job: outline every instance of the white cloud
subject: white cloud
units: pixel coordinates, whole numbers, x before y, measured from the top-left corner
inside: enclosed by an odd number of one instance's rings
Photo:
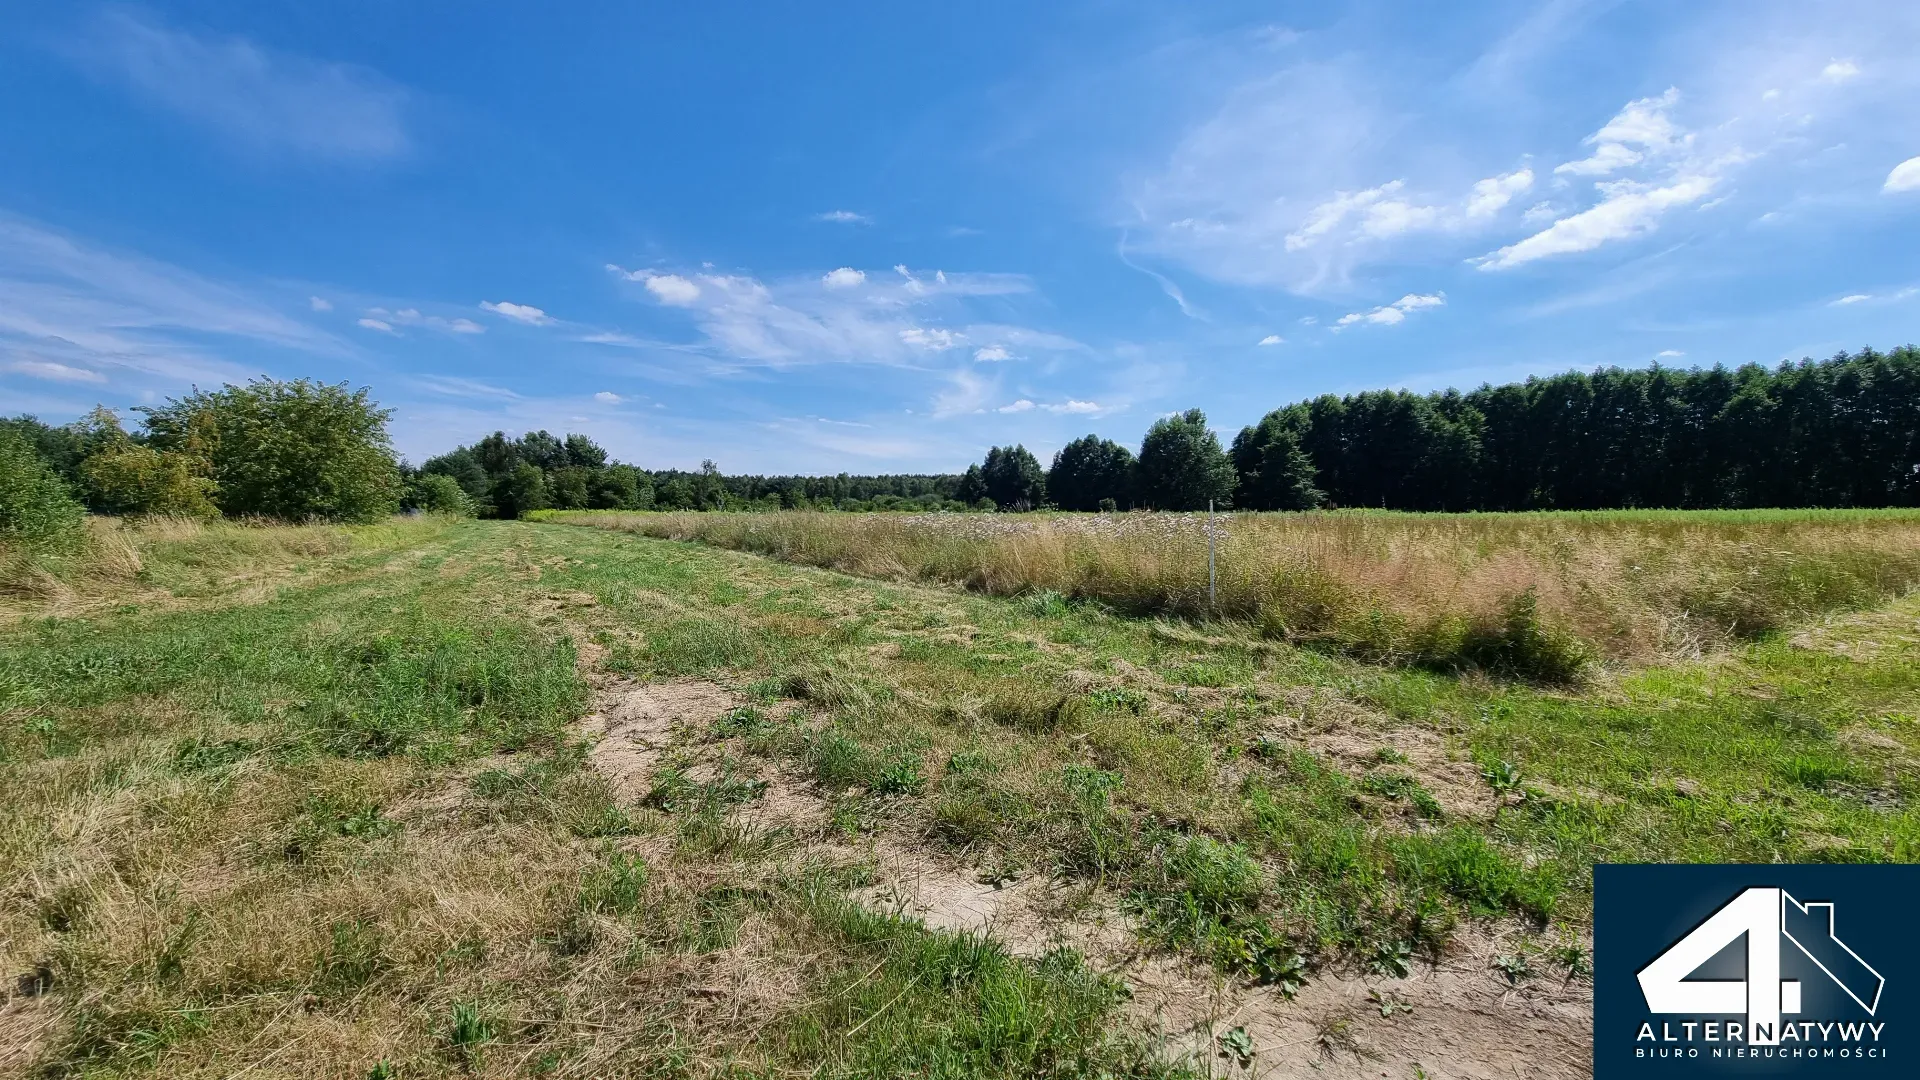
[[[660,302],[672,306],[689,306],[698,299],[700,292],[698,285],[684,277],[669,274],[652,276],[646,279],[645,286]]]
[[[934,351],[943,351],[956,347],[964,342],[964,336],[942,328],[924,328],[915,326],[901,329],[898,333],[900,340],[910,345]]]
[[[771,283],[750,276],[706,271],[667,276],[650,270],[627,271],[610,264],[609,271],[629,280],[657,283],[676,276],[687,287],[678,290],[704,338],[689,345],[657,344],[709,355],[718,371],[746,363],[776,365],[846,362],[926,369],[930,363],[950,363],[949,355],[965,345],[970,356],[975,346],[1006,349],[1009,358],[1021,353],[1078,351],[1085,348],[1075,341],[1027,327],[997,323],[967,324],[974,297],[1008,297],[1032,291],[1028,280],[1018,275],[942,273],[922,276],[901,266],[897,277],[869,276],[858,290],[824,288],[819,272]]]
[[[1270,334],[1259,340],[1257,344],[1260,346],[1276,346],[1284,343],[1284,339],[1278,335]]]
[[[127,9],[105,9],[64,52],[92,76],[127,86],[145,102],[173,112],[253,150],[338,159],[375,160],[403,155],[411,146],[404,117],[408,96],[404,90],[369,70],[268,51],[241,37],[218,38],[172,29]]]
[[[484,326],[463,317],[450,319],[434,315],[424,315],[416,309],[408,308],[390,312],[383,308],[368,309],[367,314],[376,320],[387,324],[423,327],[447,333],[462,335],[485,333]]]
[[[362,328],[391,334],[395,332],[393,326],[387,322],[373,317],[363,317],[356,322]]]
[[[1367,267],[1441,264],[1452,257],[1488,254],[1608,199],[1584,181],[1631,179],[1653,192],[1701,175],[1716,179],[1712,193],[1658,219],[1661,233],[1707,224],[1688,210],[1727,195],[1721,214],[1743,204],[1788,206],[1800,222],[1828,221],[1844,201],[1849,169],[1855,185],[1920,150],[1899,144],[1920,100],[1920,74],[1900,62],[1920,43],[1920,8],[1862,0],[1854,17],[1835,18],[1818,6],[1769,1],[1709,15],[1703,10],[1645,26],[1644,62],[1620,74],[1634,92],[1530,109],[1549,63],[1578,65],[1586,48],[1575,35],[1541,46],[1535,67],[1494,77],[1479,64],[1451,66],[1445,85],[1403,68],[1364,31],[1315,32],[1282,62],[1253,55],[1237,35],[1188,38],[1136,71],[1153,82],[1167,116],[1195,118],[1127,164],[1125,185],[1108,210],[1114,225],[1129,229],[1137,258],[1179,277],[1189,268],[1222,283],[1286,288],[1307,295],[1365,295]],[[1500,202],[1476,181],[1517,172],[1525,165],[1534,183],[1481,220],[1470,210]],[[1540,3],[1541,16],[1583,22],[1609,6],[1580,0]],[[1688,239],[1714,248],[1732,242],[1729,220]],[[1495,233],[1531,208],[1527,230]],[[1477,234],[1485,238],[1470,251],[1462,241]]]
[[[615,405],[621,403],[624,399],[619,395],[609,391],[602,391],[594,394],[593,396],[596,401],[606,404]]]
[[[1354,212],[1362,210],[1399,191],[1405,185],[1403,180],[1394,180],[1377,187],[1356,192],[1339,192],[1332,198],[1314,207],[1299,228],[1287,234],[1283,241],[1287,251],[1297,251],[1311,246],[1337,228]]]
[[[551,321],[548,315],[541,308],[504,301],[498,302],[484,301],[479,305],[482,309],[511,320],[531,325],[541,325]]]
[[[848,267],[843,267],[827,272],[821,279],[823,285],[830,289],[841,289],[857,287],[867,279],[864,271]]]
[[[1066,402],[1055,404],[1048,404],[1040,406],[1047,411],[1058,414],[1087,415],[1100,413],[1104,410],[1102,406],[1094,402],[1070,399]]]
[[[1531,168],[1522,168],[1476,181],[1461,199],[1435,202],[1401,195],[1407,183],[1399,179],[1356,192],[1340,192],[1312,207],[1299,227],[1287,233],[1282,244],[1287,252],[1348,246],[1358,240],[1385,241],[1415,233],[1467,229],[1493,220],[1516,196],[1532,188],[1535,178]],[[1174,224],[1197,232],[1205,229],[1205,223],[1191,220]]]
[[[1601,186],[1606,197],[1595,207],[1559,220],[1544,230],[1477,260],[1482,270],[1502,270],[1551,256],[1588,251],[1609,242],[1652,232],[1668,209],[1699,201],[1712,191],[1718,178],[1704,175],[1683,177],[1658,188],[1623,181]]]
[[[1916,295],[1920,295],[1920,286],[1909,286],[1883,295],[1863,294],[1849,294],[1830,302],[1828,306],[1849,306],[1870,302],[1900,301]]]
[[[629,271],[610,262],[605,268],[623,279],[642,283],[657,301],[670,306],[687,307],[694,305],[701,297],[701,287],[689,278],[675,274],[661,274],[645,269]]]
[[[1820,76],[1827,81],[1836,83],[1843,82],[1858,76],[1861,72],[1859,66],[1851,60],[1837,59],[1824,66]]]
[[[1364,236],[1377,239],[1385,239],[1418,230],[1433,228],[1441,221],[1442,211],[1439,207],[1415,204],[1403,200],[1393,199],[1374,203],[1366,208],[1359,226],[1359,232]]]
[[[1602,128],[1584,140],[1584,144],[1595,147],[1593,154],[1584,160],[1567,162],[1555,168],[1555,174],[1588,175],[1604,175],[1641,162],[1651,156],[1665,155],[1685,146],[1690,139],[1670,119],[1668,112],[1679,100],[1678,88],[1670,88],[1661,97],[1640,99],[1630,102]]]
[[[1034,402],[1026,399],[1021,399],[1000,407],[994,411],[1004,414],[1011,413],[1019,413],[1033,410],[1036,406]]]
[[[1555,168],[1556,175],[1603,175],[1638,164],[1645,157],[1642,153],[1617,143],[1609,143],[1601,146],[1588,158],[1561,164]]]
[[[1900,163],[1891,170],[1881,190],[1890,193],[1920,190],[1920,156],[1916,156]]]
[[[5,370],[44,380],[81,383],[103,383],[107,381],[105,376],[99,372],[51,361],[25,359],[13,361],[5,365]]]
[[[973,359],[978,362],[997,362],[1006,361],[1012,358],[1012,354],[1002,346],[996,345],[982,347],[976,350]]]
[[[318,296],[310,296],[309,301],[311,309],[316,312],[329,312],[333,310],[333,305],[330,301]]]
[[[838,209],[814,215],[814,220],[824,222],[844,224],[871,224],[872,220],[869,216],[844,209]]]
[[[1509,204],[1514,197],[1529,190],[1534,183],[1534,175],[1530,168],[1522,168],[1511,173],[1480,180],[1474,186],[1465,208],[1466,215],[1471,218],[1483,218],[1492,216]]]
[[[1409,312],[1445,305],[1444,296],[1439,294],[1409,294],[1392,303],[1375,308],[1370,311],[1351,313],[1343,316],[1335,322],[1335,329],[1361,324],[1384,325],[1396,325],[1404,321]]]
[[[1668,349],[1660,351],[1656,355],[1656,359],[1673,358],[1678,358],[1686,355],[1684,351],[1672,349]]]

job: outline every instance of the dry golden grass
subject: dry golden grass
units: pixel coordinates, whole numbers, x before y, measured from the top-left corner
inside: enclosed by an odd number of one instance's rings
[[[1640,662],[1693,656],[1824,612],[1872,605],[1920,584],[1920,515],[1913,512],[1763,511],[1423,515],[1362,512],[1222,515],[1215,524],[1216,599],[1209,603],[1206,515],[922,515],[818,513],[557,513],[543,518],[676,540],[694,541],[872,577],[943,582],[997,595],[1049,592],[1097,601],[1128,612],[1256,620],[1271,637],[1330,640],[1366,655],[1447,658],[1447,643],[1475,627],[1499,626],[1520,596],[1533,596],[1541,623],[1573,634],[1605,658]]]
[[[205,521],[187,517],[154,516],[132,519],[96,516],[87,519],[85,538],[75,551],[56,553],[33,552],[0,544],[0,621],[23,616],[75,616],[108,605],[182,601],[226,593],[251,585],[260,600],[271,583],[291,577],[302,564],[359,550],[390,548],[443,526],[437,519],[396,519],[388,525],[353,528],[323,524],[285,525],[262,520]]]

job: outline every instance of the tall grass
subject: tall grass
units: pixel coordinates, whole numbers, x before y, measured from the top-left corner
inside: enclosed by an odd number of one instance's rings
[[[1186,514],[929,515],[813,513],[553,513],[543,519],[702,543],[873,577],[948,583],[1000,596],[1048,590],[1139,614],[1234,618],[1256,622],[1269,636],[1325,644],[1377,659],[1471,664],[1555,679],[1578,666],[1582,653],[1630,661],[1693,656],[1830,611],[1872,605],[1920,584],[1920,511],[1622,512],[1452,515],[1369,512],[1222,515],[1213,526],[1217,585],[1209,600],[1206,516]]]
[[[190,597],[250,583],[262,585],[302,564],[352,551],[386,547],[443,528],[450,519],[434,516],[410,519],[396,518],[386,525],[354,528],[324,524],[289,525],[261,519],[206,520],[160,515],[130,519],[90,515],[77,542],[59,551],[0,541],[0,621],[11,615],[69,615],[104,603],[121,603],[155,596]]]

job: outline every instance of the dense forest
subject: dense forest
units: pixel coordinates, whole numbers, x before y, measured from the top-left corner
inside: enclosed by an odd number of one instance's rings
[[[1235,500],[1248,509],[1282,509],[1316,504],[1437,511],[1618,508],[1873,507],[1920,504],[1920,351],[1909,346],[1886,353],[1869,350],[1774,368],[1600,370],[1427,395],[1382,390],[1343,397],[1325,396],[1274,411],[1236,437],[1230,452],[1239,481]],[[1312,492],[1300,485],[1301,455],[1311,467]]]
[[[1766,367],[1579,371],[1462,392],[1375,391],[1317,398],[1276,409],[1223,446],[1198,409],[1164,417],[1151,425],[1137,452],[1092,434],[1063,446],[1046,468],[1023,446],[998,447],[959,475],[724,476],[710,460],[697,473],[620,463],[584,434],[496,433],[411,468],[391,449],[388,418],[363,387],[262,379],[135,410],[142,424],[131,432],[106,408],[59,427],[25,416],[0,421],[0,534],[18,539],[71,534],[82,512],[370,521],[402,509],[517,518],[534,509],[1098,510],[1236,508],[1262,510],[1363,507],[1429,511],[1634,508],[1869,507],[1920,505],[1920,351],[1911,346]]]
[[[995,503],[1089,510],[1102,506],[1194,509],[1212,498],[1246,510],[1358,507],[1429,511],[1636,508],[1867,507],[1920,505],[1920,351],[1908,346],[1884,354],[1870,349],[1824,361],[1691,370],[1611,368],[1424,395],[1395,390],[1324,396],[1279,408],[1237,435],[1224,457],[1198,412],[1162,420],[1150,430],[1136,459],[1119,445],[1090,436],[1063,447],[1036,488],[1004,478],[1039,466],[1022,447],[996,448],[977,470]]]

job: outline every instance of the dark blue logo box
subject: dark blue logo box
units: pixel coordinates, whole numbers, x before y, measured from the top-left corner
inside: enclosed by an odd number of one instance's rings
[[[1920,865],[1601,865],[1595,867],[1595,973],[1594,1060],[1596,1080],[1647,1077],[1801,1076],[1920,1077]]]

